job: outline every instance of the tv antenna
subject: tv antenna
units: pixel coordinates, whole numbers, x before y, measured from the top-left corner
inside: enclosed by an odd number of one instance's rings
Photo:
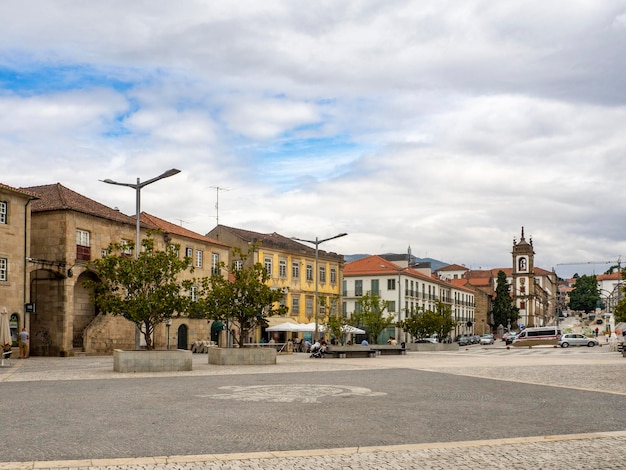
[[[222,191],[230,191],[230,189],[228,188],[217,186],[210,186],[211,189],[215,189],[216,191],[216,202],[215,206],[216,212],[216,225],[219,225],[219,192]]]

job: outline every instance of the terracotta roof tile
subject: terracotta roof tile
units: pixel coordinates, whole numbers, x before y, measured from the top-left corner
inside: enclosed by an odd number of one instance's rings
[[[150,214],[143,212],[141,214],[141,221],[153,226],[166,232],[180,236],[201,241],[228,248],[229,246],[219,241],[197,233],[187,229],[179,225],[174,224]]]
[[[58,183],[54,184],[21,188],[20,189],[37,195],[40,199],[34,201],[32,207],[32,213],[69,210],[122,223],[136,225],[135,219],[124,214],[119,211],[108,207],[71,190]]]
[[[454,271],[465,270],[463,271],[468,271],[470,270],[466,267],[461,265],[455,264],[451,264],[436,270],[437,272]]]
[[[274,248],[286,251],[302,253],[312,256],[316,255],[314,248],[299,242],[291,238],[286,237],[275,232],[271,233],[261,233],[253,231],[220,225],[224,229],[244,240],[253,243],[260,242],[263,247]],[[336,253],[326,251],[319,249],[318,256],[337,259],[343,261],[344,257]]]
[[[22,189],[15,188],[10,186],[3,183],[0,183],[0,189],[17,193],[33,198],[37,198],[39,197],[35,194],[22,188]]]

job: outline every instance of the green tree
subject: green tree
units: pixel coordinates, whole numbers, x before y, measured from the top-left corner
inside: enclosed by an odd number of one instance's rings
[[[492,328],[496,328],[500,325],[507,326],[514,323],[519,317],[519,309],[513,304],[513,300],[510,293],[510,285],[508,284],[506,274],[501,270],[497,273],[496,288],[496,296],[493,303],[491,312],[492,324],[491,323]]]
[[[330,315],[327,320],[325,324],[327,333],[331,336],[336,338],[341,344],[345,344],[345,338],[347,334],[345,331],[345,327],[349,324],[347,319],[340,314],[335,315]]]
[[[180,259],[178,254],[179,246],[171,244],[166,246],[165,251],[159,251],[154,248],[154,241],[150,233],[142,242],[143,249],[137,258],[127,255],[128,248],[135,249],[133,244],[111,244],[107,249],[105,256],[90,262],[87,268],[95,273],[98,279],[85,281],[85,287],[92,290],[92,298],[96,306],[101,312],[121,316],[134,323],[145,338],[146,348],[150,350],[154,348],[153,335],[156,326],[172,316],[184,314],[188,306],[189,296],[180,294],[190,289],[191,281],[179,281],[177,275],[188,270],[193,273],[191,259],[187,257]]]
[[[453,329],[456,323],[453,318],[451,307],[443,302],[437,302],[435,310],[425,309],[420,307],[404,320],[397,323],[396,325],[409,333],[414,337],[418,338],[422,338],[435,335],[442,341],[446,338]]]
[[[252,256],[257,246],[253,244],[245,254],[238,248],[233,249],[232,262],[229,269],[222,261],[219,268],[229,270],[229,276],[225,277],[217,273],[212,275],[200,288],[198,301],[190,308],[196,315],[201,314],[208,318],[230,323],[237,327],[239,336],[234,338],[239,347],[243,347],[248,334],[259,326],[267,326],[267,317],[287,313],[287,307],[278,303],[284,298],[281,292],[270,287],[267,283],[270,279],[270,275],[262,264],[258,262],[246,268],[244,263],[248,257]],[[237,267],[236,260],[241,260],[245,267]]]
[[[394,323],[394,316],[388,312],[389,302],[382,299],[376,294],[367,291],[367,294],[361,297],[357,302],[359,306],[359,313],[353,313],[352,317],[358,324],[363,326],[367,332],[370,341],[377,345],[380,334]]]
[[[573,310],[583,311],[587,313],[595,310],[596,306],[600,303],[600,294],[598,289],[596,276],[582,275],[575,281],[574,288],[570,293],[569,300],[569,307]]]

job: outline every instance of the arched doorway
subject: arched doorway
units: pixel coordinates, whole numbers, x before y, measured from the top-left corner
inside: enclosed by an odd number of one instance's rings
[[[181,324],[178,328],[177,333],[177,348],[185,350],[188,349],[188,328],[185,324]]]

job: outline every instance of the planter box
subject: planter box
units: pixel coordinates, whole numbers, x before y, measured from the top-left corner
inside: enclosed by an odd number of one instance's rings
[[[209,348],[208,353],[208,363],[218,365],[272,365],[276,364],[276,350],[273,348]]]
[[[406,346],[407,350],[414,351],[432,352],[447,351],[458,351],[460,346],[456,343],[407,343]]]
[[[150,351],[142,350],[125,350],[115,349],[113,353],[114,359],[114,371],[126,373],[129,372],[158,372],[181,371],[192,371],[192,353],[188,350],[154,350]]]

